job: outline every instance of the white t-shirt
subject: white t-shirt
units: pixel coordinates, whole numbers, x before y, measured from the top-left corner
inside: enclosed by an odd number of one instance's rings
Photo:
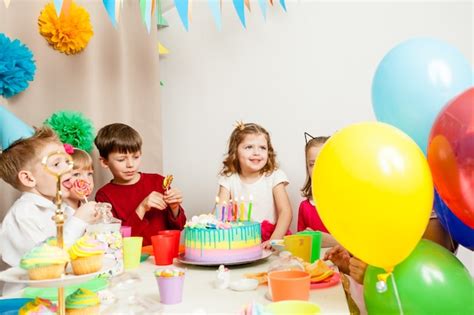
[[[56,225],[52,218],[55,213],[56,206],[49,200],[41,196],[32,193],[24,192],[15,202],[9,210],[3,221],[0,232],[0,250],[3,261],[11,266],[18,266],[22,256],[37,244],[52,236],[56,236]],[[67,217],[64,227],[64,240],[65,244],[71,244],[84,233],[87,223],[78,218],[73,216],[74,211],[70,206],[65,206],[64,211]]]
[[[219,185],[227,189],[230,193],[232,200],[238,200],[240,205],[242,195],[244,198],[247,214],[250,195],[252,196],[252,220],[260,222],[267,220],[271,223],[275,224],[276,214],[276,208],[273,196],[273,188],[282,182],[287,186],[289,182],[285,173],[281,170],[277,169],[271,175],[262,175],[255,183],[249,184],[243,183],[240,178],[239,174],[235,173],[229,176],[220,176],[218,181]]]

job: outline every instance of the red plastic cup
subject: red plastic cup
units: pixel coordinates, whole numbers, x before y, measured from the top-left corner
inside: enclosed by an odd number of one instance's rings
[[[159,235],[151,236],[151,241],[152,243],[155,262],[156,265],[169,265],[173,263],[174,254],[175,246],[175,236],[164,234]]]
[[[163,230],[158,232],[158,235],[171,235],[175,238],[174,239],[173,257],[178,257],[179,251],[180,240],[181,232],[180,230]]]

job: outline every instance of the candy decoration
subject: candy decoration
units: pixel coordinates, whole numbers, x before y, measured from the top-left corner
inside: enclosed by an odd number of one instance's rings
[[[72,189],[73,189],[73,191],[87,202],[87,196],[88,196],[92,193],[92,189],[90,184],[88,181],[81,179],[77,179],[79,180],[74,181]]]
[[[165,191],[168,191],[172,182],[174,178],[173,179],[173,175],[168,175],[164,178],[162,186]]]

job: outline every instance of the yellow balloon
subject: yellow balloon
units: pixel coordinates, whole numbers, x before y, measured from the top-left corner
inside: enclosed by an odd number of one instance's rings
[[[421,238],[428,223],[433,203],[433,182],[426,158],[415,142],[401,131],[387,124],[376,122],[366,122],[349,126],[334,134],[323,147],[316,161],[312,175],[313,196],[322,221],[336,240],[356,257],[369,264],[390,271],[410,254]]]

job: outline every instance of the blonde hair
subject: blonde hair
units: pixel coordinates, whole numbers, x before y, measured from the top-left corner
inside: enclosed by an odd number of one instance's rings
[[[50,143],[56,142],[60,144],[61,143],[55,132],[49,127],[45,126],[35,129],[35,133],[30,137],[24,139],[20,139],[11,144],[9,147],[0,154],[0,177],[6,182],[18,190],[21,186],[18,176],[19,172],[32,165],[36,161],[40,161],[41,157],[37,157],[40,153],[41,148]]]
[[[74,170],[81,169],[93,170],[93,162],[91,156],[85,151],[81,149],[74,148],[74,152],[71,154],[74,164],[73,163],[73,168]]]
[[[278,166],[276,160],[276,154],[272,145],[269,133],[264,128],[257,124],[253,123],[239,123],[233,131],[229,139],[228,150],[227,154],[223,162],[223,167],[219,175],[224,175],[229,176],[234,173],[240,173],[241,170],[238,158],[238,145],[244,140],[245,136],[252,134],[257,135],[261,134],[265,136],[268,147],[268,160],[266,164],[260,172],[263,174],[268,174],[273,172]]]
[[[324,144],[329,138],[329,137],[324,136],[321,136],[312,138],[306,143],[305,148],[305,162],[306,176],[305,183],[302,189],[301,188],[302,195],[303,197],[310,198],[312,194],[312,190],[311,175],[308,170],[307,163],[307,156],[308,152],[312,147],[316,147]]]

